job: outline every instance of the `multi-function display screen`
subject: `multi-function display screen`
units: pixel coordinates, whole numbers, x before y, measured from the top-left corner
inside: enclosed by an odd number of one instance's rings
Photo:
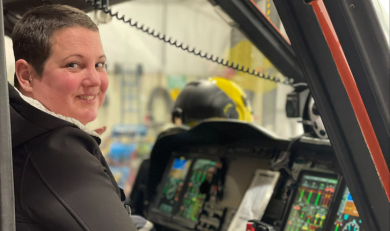
[[[330,230],[333,231],[363,231],[365,230],[361,227],[362,223],[362,222],[360,218],[354,202],[352,198],[351,194],[347,186],[345,190],[344,190],[342,198],[339,206],[337,212],[336,217],[332,220],[334,221],[332,225]]]
[[[187,174],[191,164],[191,160],[183,158],[174,158],[170,171],[165,183],[158,207],[159,210],[166,213],[172,213],[175,207],[179,200],[181,190],[182,190]]]
[[[293,201],[289,214],[287,222],[283,231],[322,231],[325,223],[335,190],[338,184],[338,180],[336,176],[332,177],[327,177],[305,174],[299,179],[302,179],[298,183],[298,190]]]
[[[178,216],[185,218],[191,221],[196,222],[202,210],[203,205],[206,199],[207,195],[200,192],[200,187],[205,180],[211,183],[214,176],[216,170],[216,166],[217,162],[215,161],[204,159],[197,159],[194,163],[192,168],[189,173],[190,174],[190,178],[187,185],[183,198],[180,205],[180,209],[178,213]]]
[[[192,222],[197,222],[199,216],[202,210],[205,201],[207,197],[207,194],[201,193],[200,188],[203,182],[207,181],[211,183],[215,174],[217,162],[209,159],[196,159],[195,161],[181,157],[173,159],[173,161],[164,185],[158,205],[158,210],[162,212],[180,217]]]

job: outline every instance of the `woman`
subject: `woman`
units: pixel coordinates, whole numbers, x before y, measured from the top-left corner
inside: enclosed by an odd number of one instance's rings
[[[72,7],[56,5],[47,5],[30,10],[16,25],[12,35],[15,58],[15,88],[9,85],[11,118],[15,197],[16,223],[18,231],[68,230],[73,231],[82,230],[105,231],[135,231],[136,229],[121,201],[121,193],[99,149],[100,140],[95,132],[87,129],[85,125],[96,118],[98,110],[103,102],[108,85],[108,79],[105,67],[105,57],[97,27],[86,14]]]

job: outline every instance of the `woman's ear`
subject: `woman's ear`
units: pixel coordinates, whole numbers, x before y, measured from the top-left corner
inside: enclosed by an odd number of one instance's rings
[[[34,69],[27,61],[23,59],[20,59],[15,62],[15,71],[16,77],[18,81],[20,86],[24,91],[28,92],[32,92],[33,88],[32,89],[33,85],[32,83],[33,79],[34,74],[35,76]]]

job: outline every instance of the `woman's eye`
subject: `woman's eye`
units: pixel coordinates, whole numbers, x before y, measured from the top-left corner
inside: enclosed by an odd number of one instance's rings
[[[104,68],[105,67],[105,63],[101,62],[103,63],[97,63],[95,66],[95,67],[100,68]]]
[[[67,64],[67,67],[70,68],[78,68],[79,66],[79,64],[75,63],[71,63]]]

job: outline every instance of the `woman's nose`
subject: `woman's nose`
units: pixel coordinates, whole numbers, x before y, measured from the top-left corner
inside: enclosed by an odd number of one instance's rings
[[[84,82],[87,86],[100,86],[101,82],[101,80],[98,71],[94,68],[88,68],[87,71],[86,76]]]

